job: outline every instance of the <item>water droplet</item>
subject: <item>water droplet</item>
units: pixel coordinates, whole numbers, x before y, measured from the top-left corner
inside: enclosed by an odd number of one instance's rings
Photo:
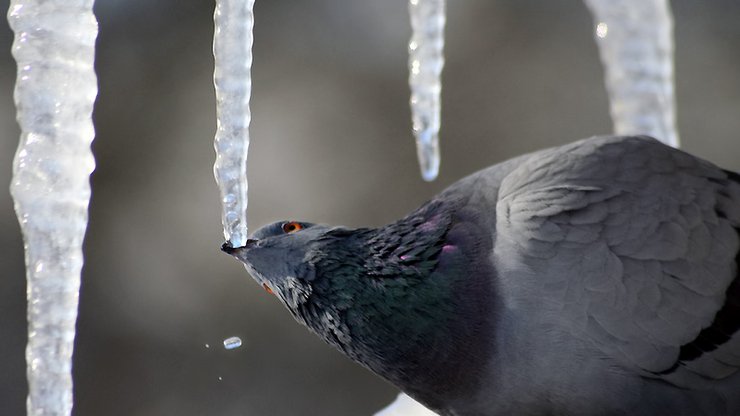
[[[228,338],[223,341],[224,347],[228,350],[230,350],[238,348],[242,345],[242,340],[238,337],[232,337]]]

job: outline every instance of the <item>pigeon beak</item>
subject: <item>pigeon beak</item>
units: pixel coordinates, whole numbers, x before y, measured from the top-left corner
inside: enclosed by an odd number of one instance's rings
[[[222,244],[221,250],[226,253],[233,256],[237,256],[240,251],[254,247],[258,240],[254,239],[248,239],[245,245],[241,247],[233,247],[232,243],[229,240]]]

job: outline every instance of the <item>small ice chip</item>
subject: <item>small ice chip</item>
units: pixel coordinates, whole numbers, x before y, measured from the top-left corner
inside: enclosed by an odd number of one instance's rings
[[[228,338],[223,341],[224,347],[228,350],[236,349],[242,345],[242,340],[238,337],[231,337],[229,338]]]

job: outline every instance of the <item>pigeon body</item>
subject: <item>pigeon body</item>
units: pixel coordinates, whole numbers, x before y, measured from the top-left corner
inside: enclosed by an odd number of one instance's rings
[[[259,229],[245,247],[223,249],[241,260],[255,279],[276,294],[297,320],[354,360],[382,376],[439,415],[739,415],[740,406],[740,176],[650,138],[604,136],[529,154],[492,166],[458,182],[403,219],[378,229],[352,229],[294,222],[276,223]]]

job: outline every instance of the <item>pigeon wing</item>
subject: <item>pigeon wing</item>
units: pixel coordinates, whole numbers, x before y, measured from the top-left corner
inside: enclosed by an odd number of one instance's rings
[[[662,378],[675,384],[688,386],[730,376],[740,369],[740,282],[738,275],[740,215],[740,175],[721,170],[709,163],[645,137],[600,137],[577,142],[527,159],[502,181],[496,208],[496,238],[494,257],[503,277],[507,271],[525,270],[530,279],[502,279],[511,301],[527,298],[544,301],[557,316],[550,317],[575,335],[591,341],[603,353],[644,376]]]

